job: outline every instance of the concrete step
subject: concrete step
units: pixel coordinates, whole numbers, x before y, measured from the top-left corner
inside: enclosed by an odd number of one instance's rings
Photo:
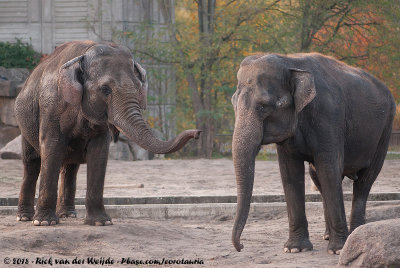
[[[159,197],[104,197],[104,205],[123,205],[156,204],[192,204],[215,203],[236,203],[236,196],[163,196]],[[283,194],[277,195],[255,195],[251,198],[253,203],[268,203],[285,202],[285,198]],[[368,200],[371,201],[377,201],[400,200],[400,193],[396,192],[388,193],[370,193]],[[18,198],[0,198],[0,206],[18,206]],[[318,192],[314,194],[306,194],[305,198],[306,202],[322,202],[321,196]],[[84,205],[85,199],[83,198],[75,198],[75,205]],[[351,201],[352,197],[352,193],[344,193],[344,201]]]
[[[197,218],[199,217],[213,219],[218,219],[222,221],[232,219],[236,212],[236,203],[204,203],[202,204],[150,204],[128,205],[106,205],[106,212],[113,218],[128,219],[148,219],[157,220],[175,218]],[[395,218],[400,216],[400,200],[392,201],[369,201],[367,205],[367,219],[373,221],[382,219]],[[286,203],[282,202],[274,202],[272,203],[252,203],[249,216],[256,215],[266,219],[271,219],[283,217],[287,217],[286,210]],[[306,211],[307,215],[321,215],[323,219],[323,206],[321,202],[306,202]],[[17,211],[17,206],[0,206],[0,215],[16,215]],[[83,218],[85,214],[85,206],[77,204],[76,208],[79,218]],[[347,214],[350,214],[351,202],[347,201],[345,203]]]

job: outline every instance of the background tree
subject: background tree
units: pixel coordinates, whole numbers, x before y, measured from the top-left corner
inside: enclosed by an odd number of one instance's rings
[[[219,128],[231,96],[234,90],[234,79],[236,70],[244,49],[251,40],[251,22],[256,16],[260,16],[276,5],[280,1],[263,1],[259,0],[243,1],[231,1],[199,0],[197,1],[180,1],[176,6],[176,23],[172,24],[169,5],[171,1],[160,1],[164,15],[170,26],[166,32],[156,34],[152,36],[152,42],[143,43],[143,36],[138,32],[132,33],[130,36],[135,44],[134,52],[147,60],[153,60],[175,64],[178,70],[178,77],[186,79],[184,85],[189,93],[193,120],[195,127],[204,130],[197,148],[200,156],[210,158],[213,151],[213,144],[216,132]],[[169,34],[171,42],[162,44],[163,34]]]
[[[234,117],[230,98],[236,88],[236,73],[241,60],[247,55],[257,52],[270,52],[287,53],[315,51],[334,56],[350,64],[364,68],[380,78],[389,86],[398,102],[400,97],[400,82],[399,77],[400,53],[398,48],[400,43],[400,2],[393,0],[376,1],[372,0],[264,0],[176,0],[175,5],[175,23],[172,23],[170,11],[171,0],[160,0],[164,17],[169,25],[162,31],[153,31],[151,35],[145,34],[152,22],[145,23],[133,33],[124,33],[134,44],[133,53],[147,61],[154,61],[174,64],[177,72],[177,128],[197,127],[204,131],[201,140],[198,144],[198,156],[210,158],[212,154],[216,134],[232,134]],[[167,34],[171,42],[164,42]]]

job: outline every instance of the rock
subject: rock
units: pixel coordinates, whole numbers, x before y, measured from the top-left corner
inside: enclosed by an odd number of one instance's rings
[[[0,149],[4,147],[7,143],[11,141],[19,135],[20,135],[20,131],[18,127],[2,125],[0,125]]]
[[[144,149],[138,145],[134,142],[130,140],[126,137],[122,135],[122,139],[128,143],[130,147],[134,157],[135,162],[136,161],[143,160],[161,159],[165,158],[163,154],[155,154]],[[163,133],[156,129],[152,129],[153,134],[159,139],[163,139]]]
[[[15,98],[3,97],[0,96],[0,119],[1,123],[6,125],[13,126],[17,127],[18,126],[16,118],[14,112],[15,102]]]
[[[108,159],[112,160],[116,160],[133,161],[134,159],[128,144],[122,141],[118,141],[117,143],[111,142],[109,149],[109,155]]]
[[[14,110],[15,98],[18,94],[21,89],[24,82],[28,76],[30,72],[26,69],[20,68],[7,69],[3,67],[0,67],[0,123],[7,125],[14,126],[18,126],[14,114]]]
[[[1,149],[0,150],[0,158],[5,159],[21,159],[22,148],[21,145],[21,135],[20,135],[14,139]]]
[[[355,229],[348,238],[341,252],[339,260],[339,265],[348,265],[352,267],[400,267],[400,218],[395,219],[372,222],[361,226]]]
[[[145,150],[136,144],[130,141],[125,137],[122,134],[120,139],[117,143],[111,142],[109,150],[109,154],[108,159],[113,160],[122,160],[126,161],[141,160],[147,160],[152,159],[156,156],[164,156],[162,155],[155,155]],[[16,138],[8,143],[5,147],[0,150],[0,157],[3,159],[21,159],[21,135]],[[1,132],[0,135],[1,138]]]
[[[27,69],[21,68],[14,68],[8,69],[0,66],[0,96],[11,97],[16,97],[21,89],[24,82],[29,75],[29,71]]]
[[[149,160],[149,152],[144,149],[135,143],[130,141],[129,140],[129,144],[133,153],[135,162],[136,161],[145,160]]]

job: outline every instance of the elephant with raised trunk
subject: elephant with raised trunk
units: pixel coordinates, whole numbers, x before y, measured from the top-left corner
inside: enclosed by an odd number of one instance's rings
[[[15,103],[15,111],[22,136],[22,156],[24,167],[24,175],[19,198],[17,219],[22,221],[33,220],[34,225],[50,225],[58,223],[60,216],[75,216],[74,200],[76,187],[76,176],[80,164],[87,163],[87,171],[86,214],[85,223],[92,225],[108,225],[113,223],[106,213],[103,202],[104,181],[111,135],[115,142],[120,132],[148,151],[159,154],[173,153],[183,147],[190,138],[199,138],[200,130],[187,130],[179,134],[175,139],[168,141],[158,140],[142,117],[141,111],[146,108],[147,83],[146,72],[133,58],[128,48],[110,43],[98,43],[90,41],[74,41],[62,45],[37,66],[27,80]],[[40,172],[41,177],[38,201],[34,212],[35,187]],[[57,192],[59,174],[61,178],[58,197]]]
[[[309,239],[308,225],[305,212],[304,161],[309,163],[311,177],[321,193],[323,201],[326,225],[325,238],[329,239],[328,250],[329,254],[339,254],[349,233],[346,220],[341,182],[345,175],[353,180],[353,197],[350,221],[350,232],[360,225],[365,223],[366,202],[372,185],[381,169],[386,155],[395,111],[395,102],[390,92],[382,82],[364,71],[347,65],[330,57],[315,53],[305,54],[281,55],[277,54],[251,55],[242,61],[237,75],[238,81],[237,89],[232,98],[235,114],[235,125],[232,146],[238,196],[236,217],[232,234],[233,245],[239,252],[243,246],[240,243],[240,237],[248,217],[253,187],[255,167],[255,158],[262,144],[276,143],[281,176],[286,200],[289,225],[289,238],[284,247],[285,252],[297,252],[311,250],[313,246]]]

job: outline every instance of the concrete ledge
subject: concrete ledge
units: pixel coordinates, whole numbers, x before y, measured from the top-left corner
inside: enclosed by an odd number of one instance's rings
[[[209,203],[207,204],[156,204],[134,205],[106,205],[106,211],[112,218],[131,219],[162,219],[177,218],[216,217],[233,216],[236,211],[236,203]],[[276,214],[277,213],[286,212],[286,203],[251,203],[250,213],[268,212]],[[17,211],[17,206],[4,206],[0,208],[0,215],[16,215]],[[84,205],[77,205],[76,209],[79,217],[84,217],[86,211]],[[306,207],[321,208],[322,210],[322,203],[309,203]]]
[[[163,197],[104,197],[104,205],[118,205],[161,204],[193,204],[216,203],[236,203],[236,196],[167,196]],[[268,203],[285,202],[285,198],[283,194],[281,195],[254,195],[252,199],[252,203]],[[394,192],[392,193],[370,193],[368,200],[371,201],[379,201],[400,200],[400,192]],[[18,206],[18,198],[0,198],[0,206]],[[318,192],[314,194],[306,194],[305,198],[307,202],[322,202],[321,196]],[[75,198],[75,205],[84,205],[85,198]],[[344,193],[344,201],[352,201],[352,193]]]
[[[157,220],[175,218],[196,218],[200,217],[204,218],[225,220],[230,219],[236,214],[236,203],[206,203],[204,204],[155,204],[133,205],[106,205],[106,211],[113,219],[148,219]],[[367,219],[378,220],[384,218],[396,218],[400,213],[400,201],[369,201],[367,207]],[[250,216],[255,215],[265,215],[266,220],[281,217],[286,217],[286,203],[282,202],[277,202],[273,203],[251,203]],[[317,213],[323,215],[323,206],[321,202],[310,202],[305,204],[307,213]],[[4,206],[0,208],[0,215],[16,215],[17,211],[17,206]],[[78,218],[83,218],[86,212],[83,205],[76,206]],[[351,206],[351,202],[345,201],[347,207]]]

